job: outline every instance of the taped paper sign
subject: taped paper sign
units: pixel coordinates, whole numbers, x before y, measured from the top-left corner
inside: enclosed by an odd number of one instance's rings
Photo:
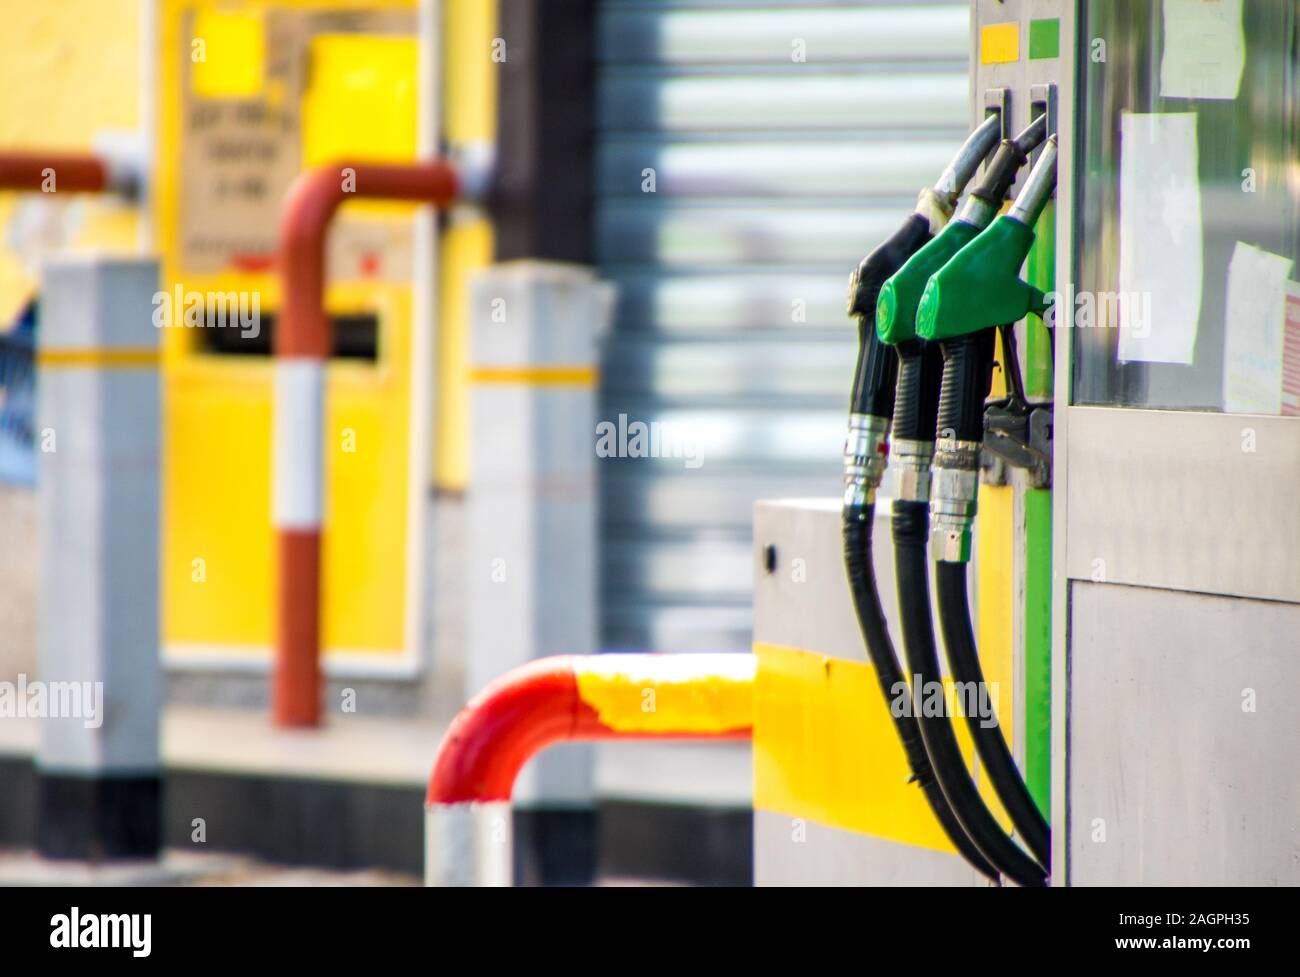
[[[1202,287],[1202,223],[1198,177],[1197,118],[1196,113],[1126,113],[1121,116],[1120,170],[1119,319],[1118,359],[1125,361],[1191,364],[1196,340]]]
[[[1245,61],[1245,43],[1242,21],[1243,0],[1163,0],[1163,21],[1164,39],[1160,77],[1161,97],[1232,100],[1237,97]]]
[[[1281,414],[1288,416],[1300,416],[1300,282],[1288,281],[1286,287],[1286,312],[1283,340]]]
[[[1224,412],[1276,415],[1282,413],[1284,341],[1287,284],[1293,261],[1238,241],[1229,262],[1225,316]]]

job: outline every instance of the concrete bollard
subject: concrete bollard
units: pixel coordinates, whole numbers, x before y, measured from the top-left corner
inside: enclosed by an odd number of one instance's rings
[[[152,323],[153,298],[158,288],[158,265],[152,260],[70,255],[53,260],[45,268],[36,357],[38,376],[37,440],[40,558],[38,642],[39,684],[46,698],[36,765],[38,777],[38,850],[47,857],[89,859],[156,856],[161,840],[159,734],[162,683],[159,659],[159,331]]]
[[[584,266],[519,260],[493,266],[478,274],[471,283],[471,451],[467,506],[467,630],[466,697],[472,696],[493,680],[530,660],[556,653],[588,654],[597,651],[597,489],[594,453],[598,338],[608,325],[613,291]],[[532,881],[584,882],[593,870],[592,748],[584,743],[553,750],[525,771],[516,793],[517,847],[523,876]]]

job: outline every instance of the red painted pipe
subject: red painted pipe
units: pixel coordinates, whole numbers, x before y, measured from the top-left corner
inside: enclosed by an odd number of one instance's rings
[[[61,152],[38,152],[0,152],[0,190],[13,190],[39,192],[103,192],[108,188],[109,176],[108,165],[102,160],[92,155]],[[46,180],[52,176],[53,188],[46,187]]]
[[[456,197],[460,186],[452,163],[437,160],[408,165],[341,162],[305,173],[291,186],[281,215],[279,263],[282,282],[282,306],[274,337],[276,364],[275,433],[273,453],[274,520],[279,536],[278,619],[272,697],[274,723],[283,726],[315,726],[320,724],[320,592],[324,401],[324,365],[330,353],[331,335],[324,307],[325,245],[329,225],[339,206],[350,198],[402,200],[447,207]]]
[[[288,192],[281,217],[279,258],[283,285],[283,306],[276,330],[276,355],[326,358],[330,352],[330,334],[323,301],[325,242],[330,222],[340,204],[353,197],[430,203],[442,208],[455,200],[459,189],[456,171],[452,163],[441,159],[426,163],[406,164],[341,163],[318,168],[301,175]]]
[[[515,669],[488,686],[465,707],[453,721],[444,737],[429,781],[426,802],[432,804],[509,801],[517,775],[527,762],[546,747],[564,741],[621,739],[706,739],[747,740],[752,734],[749,726],[723,730],[631,731],[613,729],[602,722],[595,709],[581,698],[575,666],[583,659],[577,656],[558,656],[539,659]]]

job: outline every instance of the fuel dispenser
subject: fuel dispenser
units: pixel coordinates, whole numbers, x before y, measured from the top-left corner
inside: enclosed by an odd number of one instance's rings
[[[939,335],[933,328],[941,276],[989,253],[1016,273],[1027,249],[1008,247],[998,220],[989,231],[979,233],[996,211],[1028,155],[1043,140],[1048,120],[1040,114],[1019,137],[1003,140],[958,217],[881,285],[876,309],[860,310],[865,270],[881,262],[865,261],[852,279],[850,309],[864,325],[874,310],[875,329],[861,329],[859,363],[892,362],[897,345],[897,387],[892,399],[887,392],[894,370],[858,368],[850,425],[850,446],[856,430],[877,430],[874,453],[861,446],[845,454],[850,463],[858,451],[883,460],[888,430],[887,415],[865,424],[859,411],[872,402],[892,407],[900,476],[892,509],[898,593],[904,643],[914,686],[942,683],[930,617],[926,538],[933,507],[944,638],[954,678],[973,689],[985,686],[970,629],[964,565],[969,556],[984,406],[993,368],[990,324],[980,317],[995,307],[984,293],[989,287],[1011,288],[1005,281],[978,276],[949,290],[963,298],[965,317],[953,315],[953,302],[944,307],[945,318],[962,320]],[[925,788],[948,839],[972,866],[994,880],[1003,874],[1022,884],[1041,884],[1049,858],[1046,825],[1030,799],[1000,731],[973,715],[969,727],[998,795],[1029,842],[1034,860],[1005,838],[969,775],[946,715],[897,716],[904,744],[915,749],[918,729],[923,757],[909,758],[914,778]],[[862,630],[888,703],[908,688],[897,667],[874,585],[864,597],[859,580],[871,558],[870,540],[856,530],[866,516],[857,502],[864,480],[874,492],[882,465],[864,475],[851,463],[846,466],[845,559]],[[1032,224],[1054,185],[1055,155],[1053,137],[1012,210]],[[995,138],[1002,121],[995,109],[971,138],[972,143],[987,132]],[[955,582],[943,564],[959,564]],[[931,461],[936,492],[931,499]],[[966,182],[954,186],[953,202]]]
[[[1300,518],[1281,490],[1300,468],[1296,372],[1300,359],[1300,289],[1293,280],[1300,212],[1294,78],[1300,14],[1293,4],[1219,2],[1143,4],[974,0],[972,4],[973,132],[995,125],[1002,139],[962,202],[964,180],[948,185],[956,216],[921,229],[908,224],[858,266],[849,302],[860,328],[842,503],[761,502],[756,513],[755,881],[759,882],[1268,883],[1297,882],[1299,797],[1290,748],[1300,730],[1300,711],[1261,689],[1295,688]],[[835,507],[841,514],[844,571],[796,588],[770,571],[772,550],[831,560]],[[875,520],[893,520],[894,565],[872,543]],[[893,651],[896,639],[905,649],[906,676]]]

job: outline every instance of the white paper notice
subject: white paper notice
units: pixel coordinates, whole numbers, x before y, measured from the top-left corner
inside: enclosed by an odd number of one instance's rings
[[[1161,97],[1233,100],[1237,97],[1245,60],[1245,42],[1242,24],[1242,0],[1163,0],[1164,45],[1161,63]]]
[[[1281,415],[1283,403],[1284,328],[1286,323],[1288,282],[1293,260],[1254,247],[1238,241],[1229,263],[1225,315],[1224,412]]]
[[[1127,112],[1121,116],[1120,173],[1119,311],[1118,359],[1134,361],[1191,364],[1196,339],[1202,286],[1202,227],[1197,162],[1196,113],[1140,114]]]

